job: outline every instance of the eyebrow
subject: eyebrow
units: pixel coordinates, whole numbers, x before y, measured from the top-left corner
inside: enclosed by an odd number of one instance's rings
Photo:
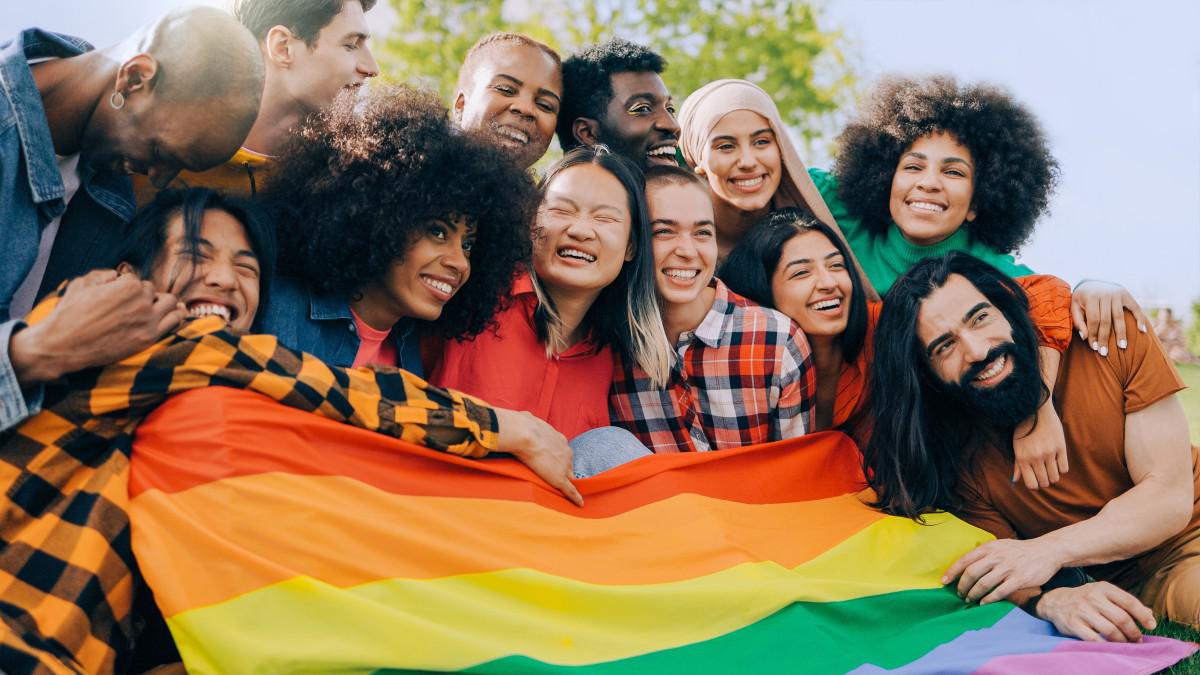
[[[711,144],[719,141],[729,141],[736,142],[737,138],[732,135],[722,135],[713,137],[710,141]],[[753,138],[762,134],[767,133],[774,135],[774,130],[769,128],[765,128],[752,132],[748,137]]]
[[[657,218],[651,220],[651,225],[662,224],[672,226],[677,226],[681,224],[676,220],[669,218]],[[692,224],[693,227],[708,226],[716,225],[714,221],[709,219],[704,219],[702,220],[694,221]]]
[[[245,257],[247,256],[253,258],[257,261],[257,255],[251,250],[244,249],[237,251],[234,255],[234,257]],[[196,241],[198,246],[204,246],[211,249],[216,248],[212,242],[202,237],[198,237]],[[186,245],[186,241],[181,241],[181,244]]]
[[[660,100],[658,96],[651,92],[640,93],[634,94],[627,98],[625,102],[625,107],[629,106],[636,101],[640,99],[653,104]],[[671,98],[668,96],[665,100],[666,102],[670,102]]]
[[[812,263],[814,261],[809,258],[801,258],[793,260],[785,265],[785,271],[794,265]],[[836,250],[824,256],[824,260],[828,260],[834,257],[842,256],[841,252]]]
[[[350,32],[346,34],[342,37],[342,40],[346,40],[348,38],[355,38],[356,41],[361,40],[365,41],[371,37],[370,33],[359,32]]]
[[[936,348],[941,344],[952,337],[950,333],[947,332],[940,335],[930,342],[926,349],[926,353],[927,357],[931,357]],[[967,311],[963,316],[961,323],[965,324],[977,313],[983,309],[990,307],[989,303],[985,301],[977,304]]]
[[[504,73],[497,73],[494,78],[500,78],[508,80],[520,87],[525,85],[525,82],[511,75]],[[561,103],[561,99],[559,95],[552,91],[545,88],[538,88],[536,92],[540,95],[543,95],[551,97],[556,101]]]
[[[971,163],[965,159],[954,156],[950,156],[943,159],[941,164],[960,163],[970,167]],[[911,151],[904,154],[903,157],[911,156],[923,160],[928,160],[928,157],[923,153]]]

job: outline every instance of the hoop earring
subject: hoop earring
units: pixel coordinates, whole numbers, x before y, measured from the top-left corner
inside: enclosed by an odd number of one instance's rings
[[[125,106],[125,96],[119,91],[115,91],[110,97],[109,101],[111,108],[119,110]]]

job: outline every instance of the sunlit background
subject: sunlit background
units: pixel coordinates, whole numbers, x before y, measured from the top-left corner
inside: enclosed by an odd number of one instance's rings
[[[1188,1],[1089,1],[1019,0],[962,2],[950,0],[834,0],[817,4],[821,30],[841,32],[840,46],[857,78],[857,90],[865,90],[881,73],[950,73],[963,80],[987,80],[1008,88],[1033,109],[1044,125],[1062,167],[1062,180],[1049,213],[1039,224],[1033,241],[1021,252],[1023,261],[1036,270],[1057,274],[1073,283],[1088,277],[1124,283],[1147,306],[1172,306],[1177,316],[1191,318],[1193,300],[1200,300],[1200,38],[1200,3]],[[80,36],[98,45],[111,44],[168,8],[192,3],[169,0],[51,0],[42,3],[4,2],[0,8],[0,34],[7,36],[31,24]],[[384,0],[368,15],[377,42],[401,30],[388,0]],[[810,147],[810,165],[829,167],[833,132],[850,109],[844,109]],[[536,18],[542,3],[512,0],[505,14]],[[743,76],[743,72],[713,73],[713,78]],[[207,3],[228,9],[229,1],[211,0]],[[388,73],[399,80],[414,74]],[[689,92],[674,91],[677,101]]]

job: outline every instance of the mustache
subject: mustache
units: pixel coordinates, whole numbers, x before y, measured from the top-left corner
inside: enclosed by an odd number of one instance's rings
[[[972,365],[959,380],[959,385],[965,387],[970,386],[975,379],[989,367],[998,358],[1006,355],[1011,358],[1015,356],[1017,352],[1016,345],[1010,341],[996,346],[990,350],[984,359]]]

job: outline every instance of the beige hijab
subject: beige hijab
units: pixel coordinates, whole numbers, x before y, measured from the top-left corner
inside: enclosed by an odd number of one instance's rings
[[[775,103],[763,89],[748,81],[737,79],[723,79],[708,83],[687,97],[678,118],[681,129],[680,147],[685,160],[692,169],[698,165],[706,152],[709,134],[725,115],[738,110],[748,110],[757,113],[767,120],[777,140],[785,173],[776,192],[771,199],[771,210],[788,207],[804,207],[817,218],[827,224],[845,240],[844,236],[812,180],[783,123]],[[870,296],[877,297],[856,259],[855,264]]]

